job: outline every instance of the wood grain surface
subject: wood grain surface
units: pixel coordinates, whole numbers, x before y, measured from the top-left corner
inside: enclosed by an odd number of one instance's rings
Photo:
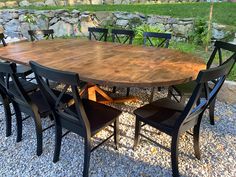
[[[28,65],[30,60],[32,60],[49,67],[61,70],[79,73],[81,80],[95,84],[99,84],[111,86],[138,87],[169,86],[191,81],[196,78],[198,72],[206,67],[203,59],[192,55],[169,49],[128,45],[105,42],[91,41],[79,39],[56,39],[54,40],[45,40],[34,42],[28,42],[14,43],[10,44],[6,47],[0,47],[0,58],[22,64]]]

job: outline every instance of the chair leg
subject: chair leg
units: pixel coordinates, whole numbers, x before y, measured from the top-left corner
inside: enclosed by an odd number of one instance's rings
[[[193,131],[193,135],[194,145],[194,149],[195,155],[197,159],[200,159],[200,148],[199,143],[200,129],[200,123],[196,125],[195,124]]]
[[[213,99],[215,100],[212,100],[211,104],[209,106],[209,111],[210,123],[211,125],[215,125],[214,116],[214,112],[216,100],[216,98]]]
[[[89,175],[89,166],[90,162],[91,146],[91,141],[90,143],[91,139],[89,138],[85,138],[84,141],[85,141],[84,148],[84,166],[83,173],[83,177],[88,177]]]
[[[43,130],[42,129],[41,118],[39,114],[35,111],[33,111],[34,113],[35,128],[36,132],[37,144],[37,155],[39,156],[41,155],[43,150],[42,151],[43,147],[43,143],[42,134]]]
[[[171,159],[172,169],[173,177],[179,177],[178,161],[178,149],[179,137],[178,135],[174,137],[172,137],[171,148]]]
[[[60,152],[61,148],[62,134],[62,128],[61,126],[56,124],[55,127],[55,145],[54,154],[53,161],[55,164],[58,160],[59,161]]]
[[[152,87],[151,92],[150,98],[149,99],[149,103],[153,102],[154,93],[155,89],[155,87]]]
[[[126,97],[128,97],[130,93],[130,88],[128,86],[127,90]]]
[[[12,102],[15,112],[16,119],[17,129],[17,142],[20,142],[22,139],[22,118],[21,111],[17,103],[13,102]]]
[[[6,97],[2,97],[2,101],[4,109],[6,122],[6,137],[10,136],[12,132],[11,126],[12,124],[12,120],[10,107],[10,103],[8,98]]]
[[[113,90],[112,92],[115,93],[116,91],[116,87],[114,85]]]
[[[114,123],[114,135],[115,149],[118,150],[119,146],[119,120],[118,117]]]
[[[168,89],[168,93],[167,98],[170,98],[171,100],[173,93],[173,87],[169,87]]]
[[[141,127],[141,123],[136,117],[135,128],[135,133],[134,144],[133,149],[136,150],[134,149],[138,146],[140,139],[140,133]]]

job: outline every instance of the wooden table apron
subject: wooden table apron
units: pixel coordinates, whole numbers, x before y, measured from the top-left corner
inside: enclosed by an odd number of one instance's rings
[[[28,65],[31,60],[35,61],[46,66],[61,70],[79,73],[80,79],[91,83],[111,86],[134,87],[142,87],[167,86],[174,85],[190,81],[196,78],[197,74],[201,69],[205,69],[205,63],[201,58],[174,50],[162,48],[146,47],[120,44],[116,44],[108,42],[101,42],[76,39],[57,39],[53,40],[45,40],[34,42],[11,43],[6,47],[0,47],[0,58],[22,64]]]

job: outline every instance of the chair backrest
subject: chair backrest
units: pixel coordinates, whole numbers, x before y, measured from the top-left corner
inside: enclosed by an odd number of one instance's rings
[[[0,62],[0,84],[4,89],[7,93],[7,94],[10,98],[21,106],[25,107],[29,107],[29,105],[31,102],[29,97],[27,93],[24,89],[17,75],[16,70],[16,64],[14,63],[8,63]]]
[[[214,44],[215,47],[207,63],[207,69],[211,67],[213,62],[214,62],[215,59],[216,61],[216,57],[218,57],[218,61],[215,63],[218,63],[218,66],[223,65],[221,64],[225,62],[228,57],[225,59],[223,58],[222,53],[223,52],[228,52],[227,55],[231,55],[231,56],[235,54],[236,52],[236,45],[229,43],[220,41],[216,41]]]
[[[196,125],[198,121],[200,121],[201,116],[204,112],[210,103],[214,100],[217,95],[227,76],[229,74],[233,67],[235,63],[236,59],[236,53],[220,66],[200,71],[196,80],[197,85],[196,86],[182,114],[180,119],[176,122],[176,127],[181,127],[181,126],[186,128],[184,131],[188,129],[191,125]]]
[[[102,28],[93,27],[89,27],[88,29],[89,35],[89,40],[93,40],[92,39],[99,41],[107,41],[108,29]]]
[[[116,29],[112,29],[111,34],[112,32],[112,42],[116,42],[124,44],[128,42],[128,44],[132,44],[133,43],[133,39],[135,35],[135,32],[132,30]]]
[[[149,32],[145,32],[143,33],[144,41],[144,46],[147,46],[149,44],[151,46],[163,47],[168,48],[170,39],[171,39],[171,34],[169,33],[163,33]],[[155,42],[155,44],[152,40],[152,39],[156,39]]]
[[[3,33],[0,33],[0,41],[2,42],[3,46],[7,46],[6,42],[5,41],[5,37]]]
[[[83,133],[89,133],[90,131],[90,125],[81,100],[80,97],[78,90],[80,83],[79,75],[77,73],[67,72],[57,70],[39,65],[38,63],[31,61],[30,64],[32,69],[34,73],[40,89],[45,98],[50,106],[51,109],[56,116],[54,117],[57,119],[61,119],[65,120],[70,121],[70,120],[77,121],[77,126],[82,128],[79,131]],[[46,80],[52,81],[60,84],[61,90],[60,88],[61,92],[60,95],[55,95],[51,88],[47,84]],[[75,111],[70,110],[72,109],[68,103],[64,103],[62,100],[63,96],[69,92],[73,97],[74,104],[73,102],[73,104]]]
[[[30,35],[30,38],[32,42],[36,40],[40,40],[39,37],[39,36],[43,36],[45,39],[49,39],[51,37],[53,40],[54,38],[53,33],[54,35],[54,31],[53,29],[49,29],[47,30],[28,30],[28,34]]]

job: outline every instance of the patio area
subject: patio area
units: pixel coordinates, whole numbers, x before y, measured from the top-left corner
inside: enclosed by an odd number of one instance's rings
[[[60,160],[55,165],[52,161],[54,149],[54,127],[48,131],[44,132],[43,137],[44,144],[43,154],[39,157],[35,154],[36,142],[34,122],[32,118],[23,122],[23,138],[21,142],[16,143],[16,131],[15,118],[13,118],[13,135],[7,138],[5,136],[5,128],[4,111],[1,105],[0,110],[0,162],[1,176],[78,176],[82,176],[83,158],[83,143],[82,138],[75,134],[71,133],[66,136],[62,141],[62,146]],[[91,155],[90,172],[90,176],[103,177],[143,177],[172,176],[170,153],[148,141],[143,138],[135,151],[133,150],[134,128],[134,123],[135,117],[132,113],[134,109],[148,103],[148,100],[151,90],[147,89],[131,89],[131,94],[139,96],[142,100],[135,103],[115,104],[111,105],[123,111],[120,117],[120,128],[121,132],[120,141],[120,148],[116,151],[114,148],[113,138],[99,148]],[[194,156],[192,137],[185,133],[180,140],[179,151],[180,149],[179,161],[180,175],[185,177],[190,176],[221,176],[234,177],[236,174],[236,153],[235,149],[236,137],[236,105],[230,105],[220,102],[216,102],[215,118],[216,122],[214,126],[209,123],[208,113],[207,110],[202,121],[200,138],[201,160],[197,160]],[[147,135],[161,144],[169,148],[170,146],[170,137],[163,133],[159,133],[156,129],[150,128],[148,125],[143,133]],[[100,140],[99,138],[103,138],[107,137],[107,131],[103,131],[94,139],[93,144]],[[154,100],[166,96],[166,90],[159,92],[155,92]],[[51,124],[50,119],[43,119],[44,126]],[[125,95],[125,90],[118,89],[119,93]]]

